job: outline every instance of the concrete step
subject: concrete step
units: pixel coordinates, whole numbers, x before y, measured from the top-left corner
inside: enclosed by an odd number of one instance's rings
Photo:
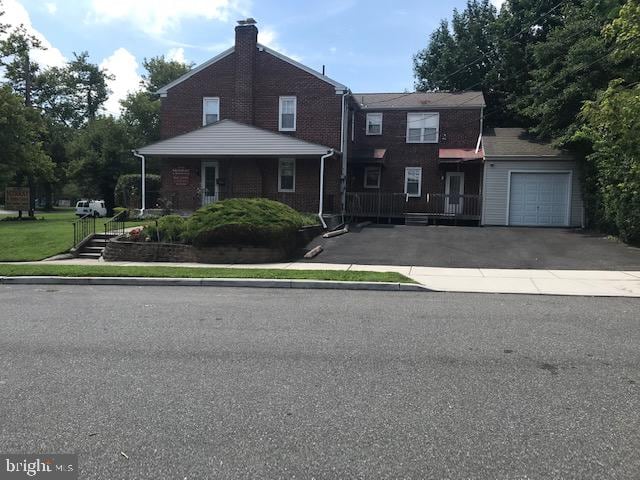
[[[82,252],[78,254],[78,258],[93,259],[98,259],[102,256],[101,255],[100,253],[94,253]]]
[[[104,250],[104,246],[95,246],[87,245],[89,246],[85,246],[82,250],[81,253],[97,253],[101,255]]]
[[[115,234],[112,234],[96,233],[93,237],[93,239],[100,240],[107,240],[115,237],[119,235]]]

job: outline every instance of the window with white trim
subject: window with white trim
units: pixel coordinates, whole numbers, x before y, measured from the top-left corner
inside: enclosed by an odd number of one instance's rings
[[[220,117],[219,113],[220,101],[218,97],[203,97],[203,126],[219,121]]]
[[[422,167],[405,167],[405,187],[404,192],[410,197],[421,197]]]
[[[407,143],[438,143],[439,133],[439,113],[427,112],[422,113],[407,113]]]
[[[278,192],[295,192],[295,180],[296,166],[295,159],[287,158],[279,158],[278,179]]]
[[[381,170],[379,166],[368,166],[370,167],[365,167],[364,172],[364,188],[370,188],[372,189],[380,187]]]
[[[367,113],[366,118],[366,135],[382,135],[382,129],[383,113]]]
[[[297,100],[295,96],[281,96],[279,99],[279,131],[296,131],[296,114]]]

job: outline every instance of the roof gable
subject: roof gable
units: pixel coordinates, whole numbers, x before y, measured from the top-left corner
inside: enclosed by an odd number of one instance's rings
[[[346,86],[309,67],[298,62],[280,53],[261,44],[257,44],[257,48],[304,71],[335,87],[337,93],[348,90]],[[214,57],[195,67],[188,72],[172,82],[157,90],[156,94],[162,96],[166,96],[169,90],[188,79],[194,75],[235,52],[235,47],[231,47]]]
[[[287,135],[226,119],[184,134],[154,143],[138,149],[139,154],[151,156],[248,156],[252,157],[277,156],[319,156],[328,153],[331,149],[326,146],[315,144]]]

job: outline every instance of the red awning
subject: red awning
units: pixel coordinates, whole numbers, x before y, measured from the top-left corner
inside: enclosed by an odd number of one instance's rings
[[[439,157],[440,161],[447,163],[449,162],[453,163],[469,161],[474,160],[479,160],[483,158],[483,149],[479,149],[477,153],[475,148],[468,149],[460,148],[440,148],[439,151]]]

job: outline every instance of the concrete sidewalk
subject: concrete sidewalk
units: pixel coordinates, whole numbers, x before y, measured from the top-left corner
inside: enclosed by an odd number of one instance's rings
[[[413,266],[338,264],[299,262],[266,264],[206,264],[184,263],[106,262],[84,259],[47,261],[46,264],[76,265],[164,266],[190,267],[197,268],[249,268],[272,269],[325,270],[344,270],[386,272],[396,272],[406,275],[430,290],[453,292],[493,293],[538,294],[553,295],[640,297],[640,271],[553,270],[457,268],[448,268]],[[42,264],[42,262],[22,262],[29,264]]]

